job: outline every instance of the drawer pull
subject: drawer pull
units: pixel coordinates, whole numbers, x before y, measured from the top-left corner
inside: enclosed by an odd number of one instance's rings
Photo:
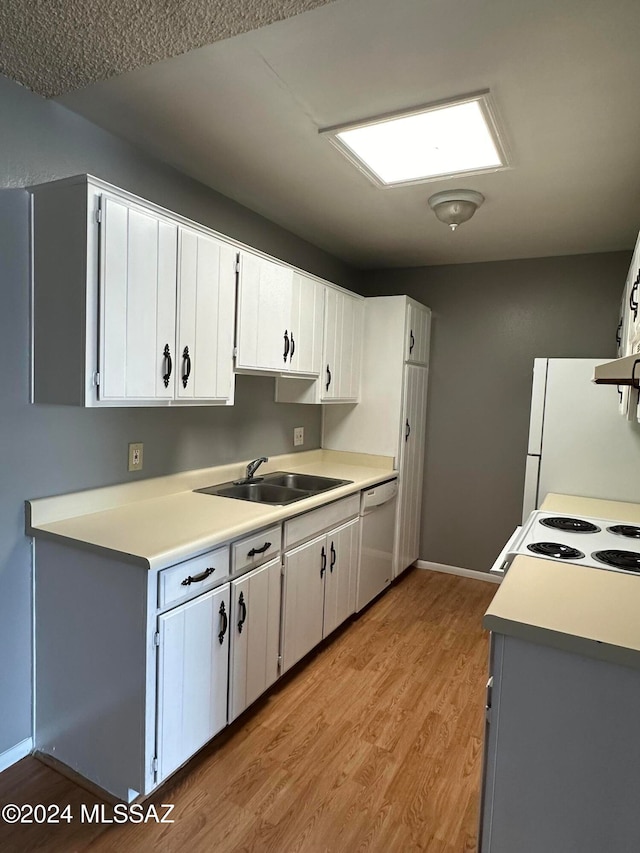
[[[195,576],[189,576],[182,581],[180,585],[189,586],[193,583],[197,583],[203,581],[216,571],[214,567],[209,567],[200,574]]]
[[[225,607],[224,602],[221,602],[219,613],[221,617],[222,626],[220,631],[218,635],[219,643],[223,644],[228,625],[228,619]]]
[[[242,613],[238,621],[237,625],[239,633],[242,633],[243,626],[246,620],[247,616],[247,608],[243,592],[241,592],[239,598],[238,607],[242,609]]]
[[[262,547],[258,548],[253,548],[248,551],[247,556],[252,557],[258,554],[263,554],[271,547],[272,543],[267,540]]]

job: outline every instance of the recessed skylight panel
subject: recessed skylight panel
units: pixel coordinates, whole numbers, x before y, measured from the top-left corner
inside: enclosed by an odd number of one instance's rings
[[[494,130],[493,121],[488,118],[488,108],[485,94],[464,101],[429,107],[408,113],[324,131],[341,150],[376,182],[386,185],[425,181],[445,176],[500,169],[506,167],[506,158]]]

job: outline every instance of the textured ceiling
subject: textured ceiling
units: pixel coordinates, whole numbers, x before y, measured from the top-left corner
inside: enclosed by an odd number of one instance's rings
[[[354,265],[365,267],[401,267],[626,250],[633,247],[640,223],[640,99],[639,0],[337,0],[308,12],[92,85],[60,97],[59,102],[134,143],[155,156]],[[506,171],[390,189],[376,187],[318,133],[318,129],[485,89],[491,90],[510,151],[512,167]],[[487,200],[471,220],[452,233],[428,208],[427,199],[433,192],[460,187],[482,192]]]
[[[325,4],[332,0],[189,0],[103,0],[91,2],[84,0],[4,0],[0,5],[0,72],[45,97],[53,97],[152,63],[182,54],[196,48],[273,23]]]

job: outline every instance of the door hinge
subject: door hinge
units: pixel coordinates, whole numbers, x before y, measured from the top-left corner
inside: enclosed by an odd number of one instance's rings
[[[160,646],[160,634],[159,632],[155,632],[153,640],[153,644],[156,648]]]
[[[95,220],[98,225],[102,222],[102,211],[100,207],[98,207],[95,212]]]
[[[239,253],[236,257],[235,267],[234,269],[235,273],[239,273],[240,271],[240,257]]]
[[[233,356],[234,358],[237,357],[238,353],[238,347],[234,347],[233,350]]]
[[[157,779],[158,769],[158,758],[159,757],[155,756],[152,761],[152,770],[154,777],[154,783]]]
[[[278,655],[277,663],[277,667],[280,672],[282,669],[283,662],[282,655]]]
[[[92,378],[92,381],[94,386],[99,386],[100,384],[100,374],[98,371],[94,371]]]

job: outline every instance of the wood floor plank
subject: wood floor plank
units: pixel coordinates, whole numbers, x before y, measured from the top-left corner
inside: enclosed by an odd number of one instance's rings
[[[173,824],[102,825],[74,822],[52,826],[14,826],[0,823],[0,852],[21,853],[27,850],[48,853],[103,853],[137,851],[159,853],[370,853],[471,853],[476,843],[488,640],[481,628],[481,617],[496,590],[493,585],[455,576],[411,570],[383,596],[284,676],[268,693],[152,796],[148,803],[174,803]],[[76,816],[82,805],[101,803],[97,797],[30,757],[0,775],[0,802],[70,804]]]

